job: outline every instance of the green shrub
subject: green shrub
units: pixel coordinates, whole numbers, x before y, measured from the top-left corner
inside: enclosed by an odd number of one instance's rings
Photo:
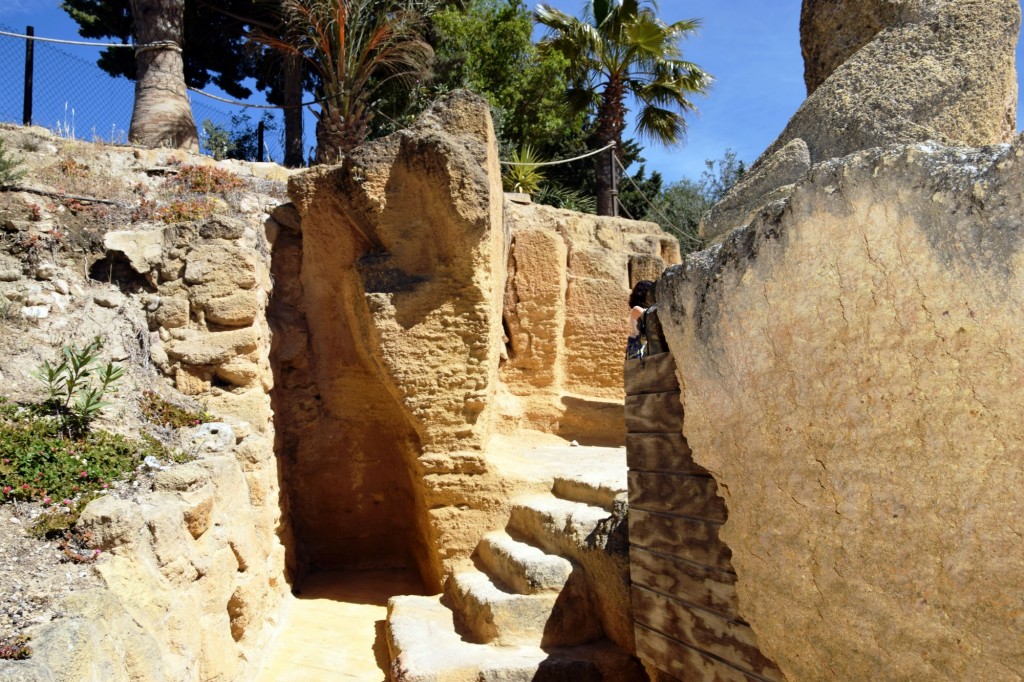
[[[109,404],[102,400],[108,389],[124,375],[124,369],[114,366],[111,361],[102,366],[99,362],[99,352],[102,347],[102,340],[98,337],[80,349],[76,344],[63,347],[63,359],[58,365],[51,365],[47,360],[32,374],[46,386],[48,396],[44,406],[60,420],[63,431],[69,436],[83,434],[100,410]]]
[[[100,430],[91,431],[72,438],[65,436],[58,420],[37,410],[32,406],[18,406],[0,399],[0,488],[3,500],[33,500],[57,507],[78,505],[65,504],[106,489],[110,483],[136,468],[148,454],[164,460],[171,458],[160,442],[150,436],[136,441]]]
[[[25,175],[25,171],[21,168],[22,160],[11,155],[7,151],[2,140],[0,140],[0,187],[8,186],[17,184]]]

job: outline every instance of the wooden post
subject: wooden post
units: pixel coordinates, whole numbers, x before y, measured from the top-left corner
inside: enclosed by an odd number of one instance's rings
[[[262,163],[265,159],[264,150],[265,126],[265,122],[261,119],[258,124],[258,142],[257,161]]]
[[[26,48],[23,105],[23,125],[30,126],[32,122],[33,100],[34,47],[34,26],[27,26],[26,33],[29,37],[26,41]]]

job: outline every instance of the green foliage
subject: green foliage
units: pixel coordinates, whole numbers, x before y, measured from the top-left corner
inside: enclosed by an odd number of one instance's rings
[[[336,162],[341,155],[363,142],[371,132],[371,122],[376,115],[375,102],[387,89],[412,90],[429,75],[433,54],[431,46],[423,40],[423,15],[433,8],[433,0],[280,0],[276,10],[281,31],[258,30],[250,34],[253,39],[283,54],[302,57],[317,76],[316,96],[321,109],[318,113],[316,163]]]
[[[232,141],[230,131],[224,127],[216,124],[208,118],[201,123],[201,134],[203,141],[203,145],[208,152],[218,161],[228,158],[228,154],[234,150],[234,142]]]
[[[554,183],[546,183],[532,198],[537,203],[573,211],[592,214],[596,213],[596,200],[592,194],[588,194],[578,189],[570,189]]]
[[[49,506],[81,508],[83,499],[106,488],[112,482],[138,466],[147,454],[166,459],[170,456],[159,442],[151,438],[136,441],[100,430],[94,430],[68,437],[62,428],[59,420],[50,415],[45,406],[19,406],[0,398],[0,485],[3,501],[18,500],[37,500]]]
[[[231,116],[231,129],[215,124],[208,118],[201,123],[203,146],[216,160],[235,159],[256,162],[259,158],[259,143],[258,122],[254,122],[249,114],[237,114]],[[272,133],[278,129],[274,115],[265,111],[260,119],[264,125],[265,133]]]
[[[463,9],[450,7],[432,16],[433,40],[436,54],[434,92],[442,92],[459,88],[469,89],[487,99],[493,111],[496,129],[506,154],[528,143],[546,157],[550,156],[552,143],[584,125],[585,117],[570,115],[564,96],[566,84],[564,73],[568,63],[561,55],[542,54],[532,40],[534,22],[530,12],[521,0],[469,0]]]
[[[704,214],[726,194],[745,172],[745,165],[732,150],[727,150],[721,159],[705,161],[706,170],[702,172],[700,180],[683,179],[666,187],[653,202],[655,207],[646,213],[645,219],[656,222],[679,239],[683,254],[702,249],[705,244],[699,233],[699,225]]]
[[[15,185],[24,177],[25,171],[21,168],[22,164],[22,160],[11,155],[6,149],[3,140],[0,140],[0,187]]]
[[[619,160],[627,167],[623,154],[623,133],[626,127],[626,115],[630,107],[635,110],[639,136],[665,144],[677,144],[685,138],[686,126],[684,114],[695,109],[690,97],[707,91],[712,79],[695,64],[683,59],[681,42],[698,28],[699,20],[687,20],[668,24],[657,18],[654,0],[601,1],[587,3],[582,20],[542,3],[536,9],[536,20],[550,30],[540,46],[544,54],[559,54],[567,60],[569,85],[566,94],[573,109],[593,116],[596,148],[615,142]],[[601,156],[596,161],[596,186],[599,213],[610,214],[614,206],[612,190],[618,170],[611,167]]]
[[[32,638],[24,634],[11,637],[5,637],[0,640],[0,660],[24,660],[30,658],[32,654],[32,650],[28,643]]]
[[[88,429],[90,423],[108,403],[103,400],[105,394],[124,374],[124,368],[116,367],[109,361],[104,365],[100,364],[99,357],[102,344],[101,337],[97,337],[81,348],[74,344],[63,348],[61,362],[53,366],[47,360],[33,372],[33,376],[43,383],[47,391],[46,408],[59,421],[62,431],[68,435],[79,434]]]
[[[163,427],[176,428],[195,426],[205,422],[213,421],[213,417],[204,410],[196,411],[181,407],[167,401],[152,391],[143,391],[140,406],[144,417],[152,423]]]
[[[510,161],[512,165],[506,165],[503,175],[503,186],[505,191],[532,194],[536,193],[544,181],[544,175],[539,166],[540,160],[532,147],[526,143],[520,150],[513,152]]]

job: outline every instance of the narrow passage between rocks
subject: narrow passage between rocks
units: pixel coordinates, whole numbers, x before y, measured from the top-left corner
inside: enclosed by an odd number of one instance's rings
[[[270,647],[257,682],[327,682],[349,680],[372,682],[387,680],[388,656],[384,630],[388,599],[392,596],[424,593],[416,571],[393,570],[318,572],[309,576],[302,583],[296,595],[288,597],[287,611],[281,627]]]

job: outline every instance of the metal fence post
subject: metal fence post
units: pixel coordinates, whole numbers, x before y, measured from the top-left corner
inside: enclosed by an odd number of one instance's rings
[[[264,148],[265,126],[264,120],[260,120],[258,124],[258,143],[257,162],[264,162]]]
[[[610,156],[611,182],[612,216],[618,217],[619,213],[618,169],[616,166],[616,147],[612,146],[609,150]]]
[[[24,79],[23,110],[23,125],[28,126],[32,124],[33,94],[34,52],[34,42],[31,38],[34,34],[34,26],[27,26],[26,33],[29,37],[26,41],[25,74]]]

